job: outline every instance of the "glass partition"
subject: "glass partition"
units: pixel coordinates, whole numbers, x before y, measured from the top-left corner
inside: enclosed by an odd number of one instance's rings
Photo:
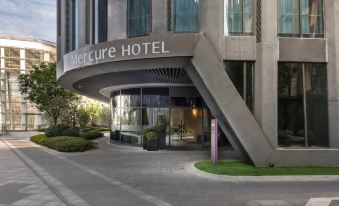
[[[111,141],[128,144],[139,145],[143,144],[143,137],[142,132],[144,128],[153,128],[159,121],[164,122],[168,125],[165,134],[161,140],[163,147],[171,145],[171,139],[174,146],[189,144],[187,145],[193,145],[198,143],[209,142],[207,133],[209,132],[208,125],[209,125],[208,116],[207,117],[208,111],[201,97],[171,97],[169,94],[169,88],[163,87],[165,88],[147,88],[127,89],[114,92],[111,94],[112,116],[112,126]],[[182,139],[177,139],[178,131],[178,125],[182,122],[182,132],[185,131]],[[192,87],[190,90],[186,88],[188,93],[195,93],[196,89]],[[180,95],[184,95],[180,89]],[[173,94],[179,95],[177,92]]]

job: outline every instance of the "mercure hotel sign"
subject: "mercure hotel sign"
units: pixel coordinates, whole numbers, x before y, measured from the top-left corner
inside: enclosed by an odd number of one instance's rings
[[[170,36],[145,37],[111,41],[82,48],[69,53],[64,56],[64,72],[83,67],[104,63],[120,61],[137,59],[158,58],[165,57],[188,56],[193,56],[193,50],[198,36],[192,35],[187,35],[179,35],[174,38]]]
[[[159,42],[148,42],[122,45],[118,48],[114,46],[107,48],[100,48],[89,51],[85,51],[80,53],[76,53],[71,56],[72,64],[76,65],[83,64],[87,62],[93,62],[97,63],[101,60],[108,58],[125,57],[144,55],[166,54],[170,53],[164,41]]]

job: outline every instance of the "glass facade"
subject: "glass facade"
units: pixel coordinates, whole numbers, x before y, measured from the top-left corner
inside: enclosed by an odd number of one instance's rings
[[[151,30],[151,1],[149,0],[128,0],[128,21],[127,19],[128,27],[128,37],[146,36],[150,34]]]
[[[281,36],[291,36],[314,37],[324,37],[323,14],[323,0],[278,0],[278,34]]]
[[[253,112],[254,108],[253,106],[254,98],[254,63],[252,62],[230,61],[226,61],[228,62],[225,62],[225,69],[228,75],[239,93],[244,100],[249,110]]]
[[[71,24],[72,28],[71,32],[72,38],[71,37],[72,46],[72,50],[75,50],[76,49],[76,45],[77,29],[77,0],[73,0],[71,1],[72,15],[72,22]]]
[[[182,97],[178,97],[173,93],[170,95],[171,88],[137,88],[131,89],[123,90],[112,93],[111,99],[112,111],[112,134],[111,139],[118,142],[128,144],[139,145],[143,144],[142,131],[145,128],[153,128],[159,121],[168,123],[166,134],[166,146],[181,146],[189,144],[200,144],[209,140],[207,135],[209,131],[208,110],[204,104],[201,97]]]
[[[108,10],[108,0],[93,0],[92,3],[92,41],[95,45],[95,43],[106,42],[107,40],[107,36],[108,30],[107,30]]]
[[[228,35],[252,35],[253,33],[254,11],[254,4],[253,0],[225,0],[225,17],[224,24],[225,34]]]
[[[43,117],[34,104],[25,99],[23,95],[21,95],[17,78],[21,74],[28,72],[33,69],[33,65],[39,64],[43,61],[55,60],[55,53],[40,50],[19,48],[5,47],[0,47],[0,118],[0,125],[8,130],[34,130],[47,124]]]
[[[307,147],[312,146],[325,147],[329,147],[328,132],[328,120],[327,85],[327,77],[326,66],[325,64],[297,63],[279,63],[278,78],[278,135],[279,145],[285,147],[290,147],[294,146],[299,147]]]
[[[174,0],[172,1],[173,13],[172,17],[173,27],[173,32],[198,32],[199,30],[199,0]]]

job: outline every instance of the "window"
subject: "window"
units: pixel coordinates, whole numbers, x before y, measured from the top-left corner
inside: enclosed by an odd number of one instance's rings
[[[199,0],[171,0],[173,1],[168,1],[173,5],[168,5],[173,7],[172,12],[173,12],[172,19],[172,24],[173,32],[198,32],[199,28]]]
[[[226,11],[225,20],[225,26],[224,24],[225,30],[225,34],[228,35],[252,35],[253,33],[253,25],[254,17],[253,19],[254,7],[254,0],[225,0],[225,13]]]
[[[231,62],[225,62],[225,69],[228,75],[239,93],[242,98],[244,99],[245,103],[249,109],[252,113],[254,109],[253,105],[254,99],[253,93],[254,89],[254,80],[253,82],[254,74],[254,64],[251,62],[229,61]]]
[[[325,147],[329,146],[328,137],[328,123],[327,88],[326,64],[296,63],[279,63],[278,74],[278,142],[280,146],[289,147],[291,146],[300,147],[316,146]]]
[[[315,38],[319,37],[320,38],[324,36],[323,15],[323,0],[278,0],[278,32],[279,36],[298,36]]]
[[[108,1],[106,0],[93,0],[92,11],[92,19],[93,27],[92,40],[93,44],[107,41],[107,28],[108,8]]]
[[[107,27],[108,9],[108,1],[106,0],[99,0],[98,3],[98,23],[97,21],[98,27],[98,42],[106,42],[107,40]]]
[[[150,34],[151,30],[151,1],[149,0],[129,0],[128,3],[128,37],[145,36]]]
[[[71,20],[72,21],[71,24],[72,28],[71,33],[72,36],[71,37],[72,50],[75,50],[77,46],[77,42],[75,41],[77,41],[76,36],[77,38],[77,15],[78,17],[77,10],[77,0],[72,0],[71,3],[71,7],[72,11]]]

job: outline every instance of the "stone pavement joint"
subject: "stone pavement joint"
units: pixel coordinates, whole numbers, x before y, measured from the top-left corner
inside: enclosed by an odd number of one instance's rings
[[[24,162],[25,162],[28,167],[51,189],[66,205],[83,206],[89,206],[87,203],[71,190],[66,187],[58,180],[48,173],[22,152],[15,147],[10,142],[3,138],[0,138],[4,143],[6,145]]]

